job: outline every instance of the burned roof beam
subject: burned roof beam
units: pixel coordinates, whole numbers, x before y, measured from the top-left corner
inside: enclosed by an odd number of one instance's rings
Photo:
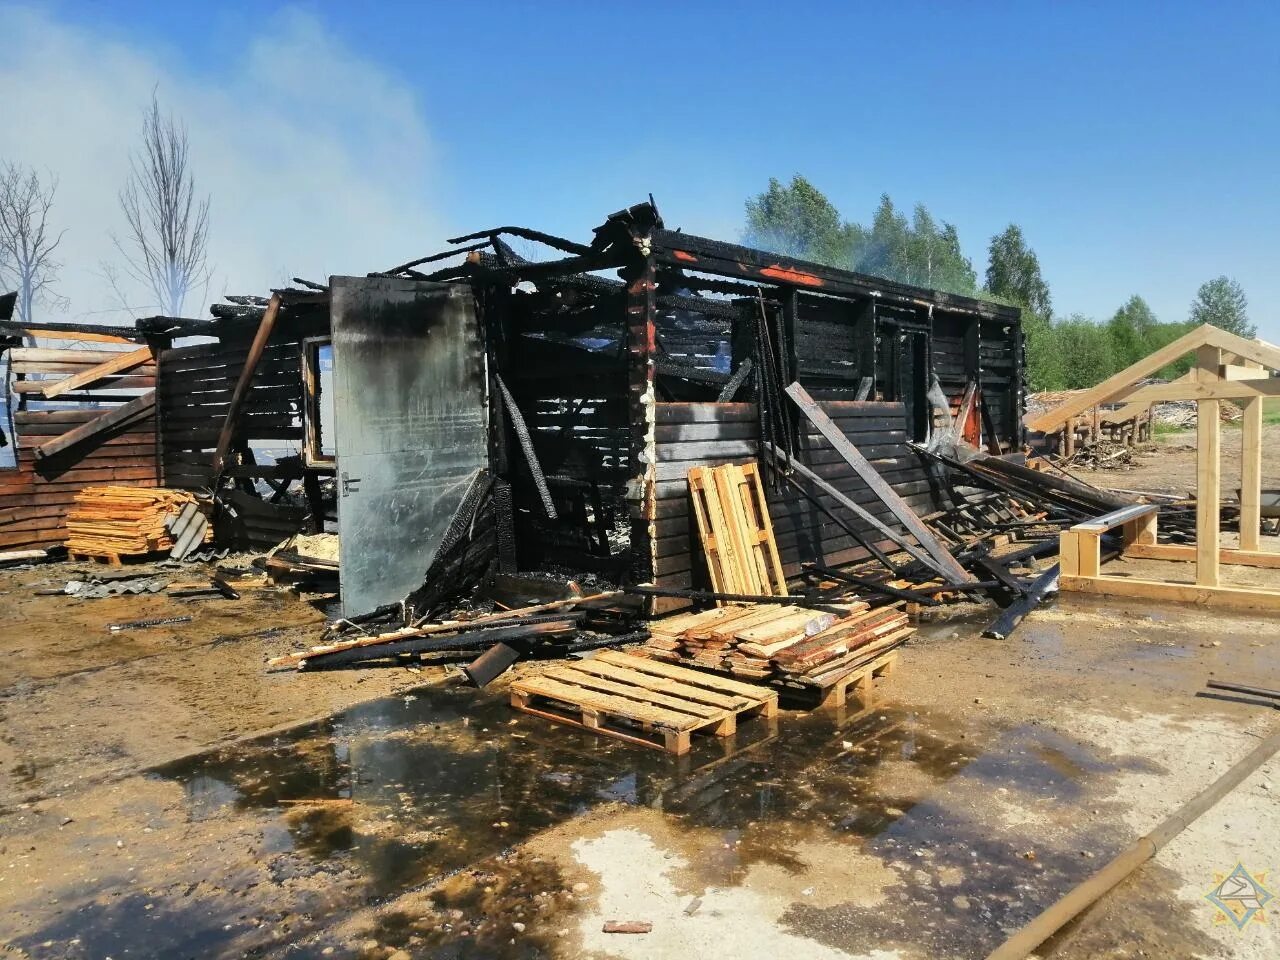
[[[480,250],[490,246],[491,241],[483,242],[438,253],[417,259],[378,273],[369,275],[373,277],[382,276],[389,277],[409,271],[413,268],[421,265],[446,259],[453,256]],[[457,243],[451,239],[450,243]]]
[[[542,243],[565,252],[580,255],[592,253],[592,248],[567,239],[528,228],[516,226],[503,226],[480,231],[447,240],[453,245],[483,238],[491,238],[505,234]]]
[[[665,230],[655,230],[650,238],[656,259],[662,264],[723,276],[749,279],[775,285],[845,296],[874,297],[886,302],[917,306],[931,306],[1008,322],[1016,322],[1020,315],[1017,309],[970,298],[903,284],[698,236]]]

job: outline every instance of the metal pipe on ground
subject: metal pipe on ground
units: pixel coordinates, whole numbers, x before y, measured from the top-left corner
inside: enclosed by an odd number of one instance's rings
[[[1150,833],[1140,839],[1018,931],[988,956],[987,960],[1024,960],[1047,939],[1098,900],[1140,866],[1155,856],[1164,846],[1280,750],[1280,731],[1273,733],[1216,781],[1177,810]]]

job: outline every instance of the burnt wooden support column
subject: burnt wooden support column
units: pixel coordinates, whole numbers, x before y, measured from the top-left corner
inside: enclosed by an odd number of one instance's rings
[[[781,335],[779,339],[779,349],[785,368],[786,383],[795,382],[798,378],[798,363],[796,337],[798,322],[798,290],[781,288],[777,291],[781,298]]]
[[[974,316],[969,318],[965,329],[963,342],[965,373],[966,381],[974,383],[980,395],[982,388],[981,343],[981,321],[978,317]],[[980,413],[978,419],[979,428],[978,435],[981,439],[982,430]],[[960,432],[967,428],[968,424],[960,424]],[[979,441],[978,447],[983,446]]]
[[[869,399],[875,400],[878,383],[876,382],[877,363],[876,343],[877,339],[877,321],[874,301],[868,300],[858,305],[853,327],[853,336],[856,353],[857,373],[858,378],[868,377],[872,378],[872,391]]]
[[[154,395],[156,399],[153,424],[153,434],[155,441],[156,486],[161,487],[165,486],[164,455],[165,448],[164,437],[164,409],[161,401],[162,361],[165,351],[172,349],[172,337],[164,336],[148,336],[146,342],[151,347],[154,358],[155,374]]]
[[[643,258],[625,270],[625,301],[628,380],[629,468],[627,496],[631,525],[631,579],[638,583],[653,583],[656,577],[655,492],[656,471],[655,386],[654,356],[656,345],[655,303],[656,269],[652,255],[646,252]],[[654,613],[655,598],[647,598],[647,612]]]

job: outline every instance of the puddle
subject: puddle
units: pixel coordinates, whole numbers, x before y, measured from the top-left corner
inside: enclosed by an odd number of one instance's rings
[[[653,809],[677,829],[720,832],[723,851],[693,867],[706,883],[735,884],[757,862],[796,870],[787,836],[800,825],[838,843],[865,844],[889,857],[899,847],[946,843],[946,816],[926,799],[957,776],[984,792],[1018,791],[1073,799],[1087,780],[1110,769],[1080,746],[1035,727],[1000,730],[979,717],[962,722],[896,705],[801,714],[784,711],[779,722],[749,721],[734,738],[700,740],[689,756],[679,759],[512,712],[503,697],[467,689],[433,687],[355,707],[320,723],[159,768],[150,776],[181,785],[191,825],[253,817],[261,840],[250,857],[282,855],[288,866],[272,868],[272,882],[285,883],[301,874],[349,877],[360,896],[310,904],[289,934],[293,947],[256,943],[253,955],[307,955],[317,939],[350,955],[331,929],[354,911],[429,886],[438,907],[502,917],[527,907],[530,890],[559,885],[549,865],[520,863],[513,847],[606,802]],[[130,922],[140,905],[125,897],[107,908],[76,911],[74,931],[47,928],[21,945],[35,957],[141,955],[159,942],[176,955],[229,956],[246,954],[243,924],[217,922],[238,909],[223,894]],[[546,956],[551,949],[534,934],[512,943],[508,925],[489,938],[482,923],[463,941],[455,929],[415,928],[384,915],[379,943],[401,946],[412,935],[414,956],[449,957]],[[799,927],[826,928],[834,916],[796,914]],[[979,877],[990,893],[1011,880],[988,872]],[[78,938],[73,952],[61,936]]]

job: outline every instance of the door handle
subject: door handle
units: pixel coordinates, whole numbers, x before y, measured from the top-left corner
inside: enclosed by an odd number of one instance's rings
[[[341,484],[341,496],[345,498],[354,492],[358,492],[358,488],[361,478],[355,477],[350,477],[347,472],[343,471],[340,476]]]

